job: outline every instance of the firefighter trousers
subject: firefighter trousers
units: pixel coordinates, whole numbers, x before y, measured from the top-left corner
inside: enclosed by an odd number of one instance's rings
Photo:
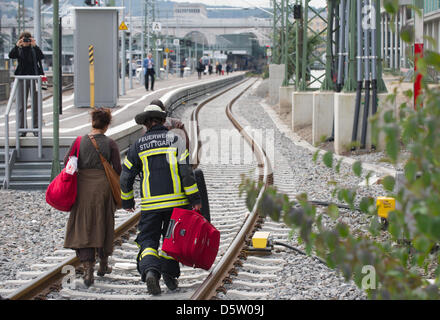
[[[173,208],[169,209],[169,210],[157,212],[142,212],[138,228],[139,232],[135,240],[140,249],[137,258],[137,269],[141,276],[143,281],[145,281],[145,276],[147,271],[152,270],[156,271],[159,275],[166,274],[177,279],[180,275],[180,267],[177,261],[162,251],[158,251],[160,243],[161,236],[164,237],[166,233],[170,220]],[[186,209],[191,209],[188,207],[183,207]]]

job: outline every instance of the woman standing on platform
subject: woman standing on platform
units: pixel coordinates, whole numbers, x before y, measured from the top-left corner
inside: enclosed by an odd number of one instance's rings
[[[44,73],[41,61],[44,57],[42,50],[37,45],[35,40],[29,32],[22,32],[17,42],[10,52],[8,57],[11,59],[17,59],[18,64],[14,74],[18,76],[29,75],[44,75]],[[27,120],[24,116],[27,105],[27,100],[30,92],[33,93],[31,98],[33,101],[32,116],[33,114],[33,128],[38,128],[38,93],[34,82],[30,80],[18,81],[18,92],[16,98],[16,102],[18,105],[19,114],[17,120],[19,128],[23,128],[27,127]],[[26,131],[19,134],[22,137],[26,136]],[[38,133],[34,132],[34,136],[38,136]]]
[[[64,247],[74,249],[84,268],[84,282],[87,287],[94,283],[95,254],[101,259],[97,275],[102,276],[113,271],[108,265],[108,257],[113,253],[114,223],[114,214],[116,207],[108,180],[98,153],[91,140],[94,138],[102,155],[111,163],[116,172],[120,175],[122,170],[119,150],[117,144],[105,134],[112,120],[111,110],[104,108],[98,108],[91,111],[92,123],[92,131],[81,138],[78,160],[78,193],[67,224]],[[70,153],[70,149],[63,160],[66,166]]]

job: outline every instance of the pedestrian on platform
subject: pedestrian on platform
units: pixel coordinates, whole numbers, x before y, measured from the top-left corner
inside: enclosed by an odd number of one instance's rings
[[[170,131],[164,126],[166,119],[166,112],[156,105],[148,105],[143,112],[135,116],[136,123],[146,126],[147,132],[131,146],[124,162],[120,181],[121,185],[122,203],[123,208],[129,211],[133,211],[135,206],[133,187],[136,176],[142,171],[148,170],[148,174],[143,174],[141,184],[141,216],[138,226],[139,232],[135,241],[139,247],[139,252],[137,258],[137,269],[141,276],[142,281],[146,282],[149,294],[157,295],[161,293],[159,282],[161,275],[169,290],[175,290],[179,284],[177,279],[180,275],[179,263],[164,252],[158,252],[161,235],[165,236],[173,209],[177,207],[201,210],[201,201],[199,191],[189,161],[189,153],[182,138],[178,135]]]
[[[180,77],[182,78],[184,77],[184,73],[186,65],[186,60],[184,59],[182,59],[180,66]]]
[[[231,64],[228,63],[226,66],[226,71],[228,76],[231,71],[232,73],[232,69]]]
[[[219,63],[217,69],[218,67],[219,75],[222,75],[222,65],[223,64]],[[224,74],[224,71],[223,72]]]
[[[147,58],[144,59],[143,64],[145,79],[145,87],[148,92],[149,82],[149,77],[151,80],[151,90],[154,91],[155,73],[155,63],[151,53],[148,53]]]
[[[105,135],[112,119],[111,110],[106,108],[96,108],[91,112],[92,124],[92,129],[89,134],[82,137],[80,145],[78,160],[78,182],[76,202],[71,210],[66,229],[64,247],[74,249],[84,268],[84,282],[87,287],[94,283],[95,254],[99,256],[99,268],[97,273],[100,277],[112,272],[112,268],[108,266],[108,257],[113,253],[114,229],[114,214],[116,206],[111,189],[98,152],[90,139],[96,140],[100,152],[106,160],[110,162],[117,173],[121,173],[120,153],[116,142]],[[70,154],[70,149],[63,160],[66,166]]]
[[[197,65],[198,79],[201,79],[202,75],[203,70],[204,72],[205,67],[203,63],[203,62],[202,58],[200,58]]]
[[[209,75],[212,75],[213,71],[213,67],[211,63],[209,63],[208,67],[208,71]]]
[[[37,45],[35,40],[29,32],[22,32],[19,37],[19,39],[9,53],[9,59],[17,59],[18,64],[14,74],[18,76],[27,75],[44,75],[44,73],[41,61],[45,57],[41,50]],[[24,119],[25,108],[27,107],[27,100],[30,92],[33,92],[32,100],[33,98],[33,107],[32,111],[33,117],[33,128],[38,128],[38,93],[36,90],[35,82],[30,80],[26,80],[24,81],[19,81],[16,102],[18,106],[19,113],[17,117],[18,128],[23,128],[27,127],[27,120]],[[26,136],[26,132],[20,133],[21,138],[22,137]],[[38,136],[38,132],[33,132],[34,136]],[[26,93],[24,91],[26,87]]]
[[[136,75],[137,64],[135,60],[133,59],[131,63],[131,67],[132,77],[135,77]]]

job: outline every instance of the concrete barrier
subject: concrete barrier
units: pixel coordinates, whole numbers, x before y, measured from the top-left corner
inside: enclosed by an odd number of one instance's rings
[[[279,100],[279,89],[282,85],[282,83],[284,79],[284,75],[285,69],[284,64],[280,64],[278,65],[274,64],[270,64],[269,67],[269,81],[270,79],[269,88],[269,102],[272,104],[278,104]]]
[[[290,114],[292,111],[292,95],[295,89],[294,87],[280,87],[279,90],[279,99],[278,110],[277,110],[280,117],[288,120],[288,124],[290,128],[291,126],[291,118]]]
[[[290,113],[292,109],[292,95],[295,90],[294,86],[288,87],[281,86],[279,89],[279,111],[278,109],[279,114],[283,114]]]
[[[339,155],[350,150],[351,145],[352,141],[352,131],[356,96],[356,92],[344,93],[346,92],[334,93],[334,101],[335,123],[335,129],[334,152]],[[361,124],[358,131],[358,137],[360,137],[360,132]]]
[[[297,91],[292,93],[292,112],[291,117],[292,131],[295,132],[300,129],[308,125],[312,125],[313,119],[313,96],[314,92],[303,92]]]
[[[349,151],[352,145],[352,134],[355,106],[356,92],[350,93],[335,93],[334,97],[335,119],[335,134],[334,149],[336,154],[342,154]],[[380,125],[382,123],[383,113],[389,110],[394,110],[395,116],[397,113],[396,104],[389,101],[386,101],[387,93],[378,94],[378,112],[380,112],[379,123]],[[362,121],[364,106],[364,93],[362,96],[358,126],[357,141],[361,140]],[[372,126],[368,120],[366,142],[366,148],[367,150],[371,149]],[[378,142],[376,148],[379,151],[384,150],[385,144],[384,133],[379,133]],[[369,113],[370,118],[372,114],[371,105],[370,104]]]
[[[332,133],[333,126],[334,110],[334,91],[318,91],[313,93],[313,105],[312,138],[312,144],[315,145],[320,142],[325,138],[331,137]]]
[[[398,114],[398,110],[396,101],[392,102],[393,101],[387,101],[386,99],[388,95],[388,93],[380,93],[382,94],[378,94],[378,104],[379,122],[379,126],[382,126],[384,124],[383,117],[384,113],[390,110],[393,110],[395,119],[398,119],[399,115]],[[386,143],[385,140],[385,134],[382,132],[380,132],[378,138],[378,142],[376,148],[376,150],[381,151],[385,150]]]

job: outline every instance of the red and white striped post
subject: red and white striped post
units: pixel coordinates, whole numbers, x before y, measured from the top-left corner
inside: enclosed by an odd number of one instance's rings
[[[418,107],[422,107],[423,105],[422,101],[419,102],[417,101],[420,95],[422,90],[421,88],[422,74],[417,72],[417,63],[418,59],[423,57],[423,40],[424,18],[424,0],[416,0],[415,3],[416,8],[420,9],[421,15],[417,11],[414,16],[415,35],[414,52],[414,72],[415,76],[414,89],[414,107],[415,111]]]

